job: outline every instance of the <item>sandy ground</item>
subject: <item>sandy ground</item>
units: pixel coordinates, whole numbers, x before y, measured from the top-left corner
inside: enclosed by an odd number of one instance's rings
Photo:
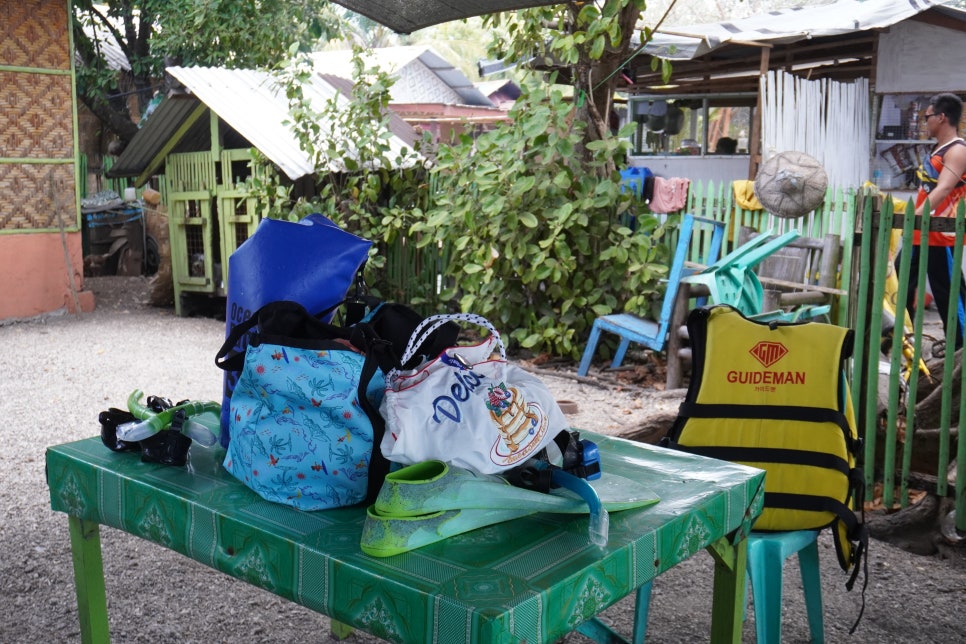
[[[0,642],[35,643],[80,641],[65,514],[51,512],[44,475],[44,447],[98,434],[97,413],[110,406],[122,406],[133,388],[170,397],[219,400],[221,378],[212,361],[223,337],[223,323],[210,318],[176,318],[171,310],[142,305],[145,282],[139,278],[89,278],[88,285],[98,296],[98,310],[82,316],[56,316],[0,326],[0,416],[5,420],[0,458],[0,545]],[[103,527],[102,539],[112,635],[115,642],[294,642],[327,640],[328,619],[125,533]],[[845,592],[846,575],[838,568],[828,534],[819,539],[827,642],[965,642],[963,610],[966,605],[966,569],[961,564],[913,555],[878,541],[871,544],[865,616],[856,634],[847,634],[861,607],[861,589]],[[704,552],[656,579],[648,628],[648,642],[706,642],[710,621],[712,559]],[[571,416],[574,426],[611,434],[678,405],[680,392],[576,381],[570,364],[568,377],[545,377],[558,399],[578,401],[579,414]],[[809,641],[796,563],[789,562],[785,571],[784,634],[787,642]],[[626,598],[603,614],[621,633],[631,633],[633,602]],[[744,630],[744,641],[754,641],[754,611],[749,611]],[[371,635],[354,634],[350,641],[377,642]],[[586,642],[582,636],[570,635],[566,642]]]

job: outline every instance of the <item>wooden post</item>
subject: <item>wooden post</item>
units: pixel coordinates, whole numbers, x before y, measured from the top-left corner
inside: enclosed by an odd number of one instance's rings
[[[761,129],[763,100],[760,79],[767,74],[769,68],[770,56],[770,49],[771,45],[762,45],[761,51],[759,85],[757,94],[757,98],[754,116],[751,125],[751,132],[749,138],[749,164],[748,179],[754,180],[756,176],[758,167],[761,162]]]

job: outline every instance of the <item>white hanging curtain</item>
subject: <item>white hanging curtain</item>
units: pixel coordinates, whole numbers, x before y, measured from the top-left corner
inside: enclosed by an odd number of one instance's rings
[[[825,79],[811,81],[780,71],[771,71],[761,79],[762,105],[762,162],[767,161],[772,155],[787,151],[803,152],[817,159],[826,170],[830,188],[858,188],[869,176],[871,134],[868,78],[846,83]]]

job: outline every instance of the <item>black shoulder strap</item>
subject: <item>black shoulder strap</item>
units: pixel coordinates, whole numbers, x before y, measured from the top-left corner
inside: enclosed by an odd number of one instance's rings
[[[931,154],[931,156],[938,156],[945,167],[945,154],[955,145],[966,145],[966,141],[961,137],[957,137],[943,145],[936,148]],[[966,177],[961,176],[956,186],[957,188],[966,185]]]
[[[257,326],[264,333],[280,337],[334,337],[349,337],[343,328],[321,321],[345,302],[341,301],[317,314],[312,315],[300,304],[294,301],[278,300],[264,305],[244,321],[233,327],[215,357],[216,366],[226,371],[241,371],[244,365],[246,344],[241,342],[245,335]]]
[[[357,400],[372,424],[373,434],[372,452],[369,460],[366,503],[374,502],[390,469],[390,463],[381,452],[381,445],[385,432],[385,421],[379,411],[370,401],[367,394],[369,385],[381,363],[387,361],[387,352],[391,351],[390,344],[377,336],[371,326],[364,324],[357,324],[351,328],[350,342],[356,347],[364,351],[365,357],[357,391]]]
[[[238,351],[236,348],[244,335],[257,325],[258,319],[258,311],[244,321],[233,327],[215,357],[215,365],[219,368],[226,371],[241,371],[244,365],[244,350]]]

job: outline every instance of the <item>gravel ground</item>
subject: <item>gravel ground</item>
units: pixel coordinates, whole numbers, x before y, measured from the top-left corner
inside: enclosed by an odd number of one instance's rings
[[[8,423],[0,456],[0,511],[7,519],[0,523],[0,642],[35,643],[80,641],[65,514],[50,511],[44,474],[44,447],[98,434],[97,413],[110,406],[121,406],[134,388],[176,399],[220,399],[220,372],[212,364],[223,335],[223,323],[209,318],[177,318],[172,311],[142,305],[147,284],[142,278],[88,278],[87,285],[98,297],[97,311],[81,316],[56,316],[0,326],[0,416]],[[116,642],[287,642],[327,640],[328,620],[322,616],[226,576],[148,542],[110,528],[101,529],[112,635]],[[826,636],[828,642],[963,642],[966,599],[966,568],[960,563],[913,555],[879,541],[871,544],[865,616],[854,636],[847,633],[861,606],[860,590],[845,592],[845,574],[838,568],[830,539],[824,533],[820,545]],[[706,642],[710,621],[712,559],[704,552],[655,580],[648,632],[649,642]],[[559,400],[577,400],[580,410],[572,419],[574,426],[610,434],[676,407],[683,392],[661,392],[653,388],[601,386],[567,377],[544,378]],[[807,641],[808,632],[796,564],[787,564],[783,630],[787,642]],[[633,603],[627,598],[603,614],[620,632],[631,633]],[[749,611],[743,639],[754,642],[753,611]],[[349,641],[378,642],[370,635],[354,634]],[[570,635],[565,642],[586,642],[580,635]]]

